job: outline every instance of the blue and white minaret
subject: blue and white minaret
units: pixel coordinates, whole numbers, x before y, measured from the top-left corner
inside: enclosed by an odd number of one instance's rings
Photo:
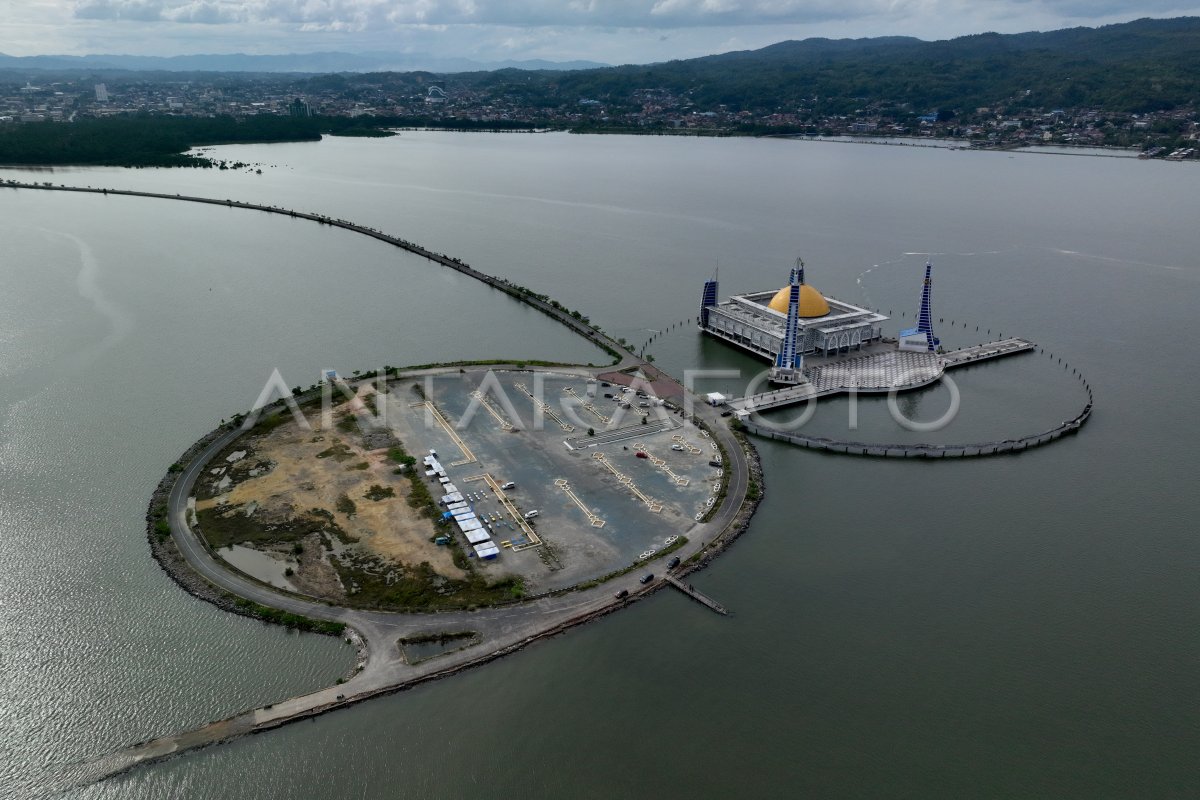
[[[934,334],[932,325],[931,294],[932,283],[931,276],[932,262],[927,262],[925,272],[920,307],[917,318],[918,323],[916,327],[900,331],[898,339],[899,350],[912,351],[937,352],[940,341]]]
[[[713,279],[706,281],[704,286],[699,317],[699,326],[701,330],[707,329],[709,321],[709,309],[718,304],[718,276],[715,270]]]
[[[789,280],[789,295],[788,310],[781,345],[769,374],[769,380],[774,383],[795,384],[804,382],[803,365],[803,355],[798,346],[800,291],[804,279],[803,262],[797,259],[797,267],[791,270]]]

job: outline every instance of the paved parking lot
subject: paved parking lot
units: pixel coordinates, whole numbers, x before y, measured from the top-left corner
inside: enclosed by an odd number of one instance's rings
[[[488,572],[522,575],[530,592],[573,585],[630,565],[645,553],[663,548],[670,537],[685,534],[718,488],[718,470],[709,463],[718,457],[708,438],[650,398],[640,398],[582,376],[539,373],[470,371],[421,380],[422,392],[413,390],[413,380],[394,383],[388,401],[388,423],[414,456],[435,449],[452,482],[468,496],[478,515],[489,522],[497,545],[519,534],[497,496],[480,477],[486,473],[500,484],[515,483],[506,493],[520,513],[539,511],[531,523],[546,546],[518,551],[506,546]],[[625,396],[631,407],[625,410],[605,394]],[[431,399],[437,414],[422,404]]]

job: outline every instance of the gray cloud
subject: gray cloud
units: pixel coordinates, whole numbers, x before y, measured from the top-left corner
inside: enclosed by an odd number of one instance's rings
[[[811,22],[838,19],[850,19],[891,12],[908,5],[920,4],[920,0],[451,0],[251,0],[242,3],[231,0],[83,0],[75,4],[75,16],[83,19],[157,21],[216,24],[227,23],[277,23],[359,30],[382,25],[509,25],[522,27],[561,26],[650,28]]]
[[[104,20],[155,21],[162,18],[162,3],[154,0],[87,0],[76,5],[75,16],[82,19]]]
[[[21,52],[127,52],[162,55],[197,52],[305,52],[328,49],[418,52],[492,60],[507,58],[591,59],[617,63],[642,63],[762,46],[790,38],[907,35],[931,40],[987,31],[1007,33],[1119,22],[1143,16],[1200,15],[1200,0],[244,0],[42,0],[36,3],[12,3],[12,15],[0,16],[0,39]]]

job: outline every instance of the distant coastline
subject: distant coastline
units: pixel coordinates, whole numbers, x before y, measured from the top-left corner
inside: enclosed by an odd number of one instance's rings
[[[26,124],[0,135],[0,168],[30,168],[99,166],[136,167],[248,168],[254,165],[226,161],[188,152],[198,148],[222,145],[321,141],[322,136],[384,138],[406,130],[432,130],[456,132],[609,134],[613,135],[770,138],[837,143],[928,147],[969,150],[994,150],[1049,154],[1127,157],[1143,155],[1138,147],[997,141],[987,142],[965,138],[839,134],[832,136],[792,132],[768,133],[763,131],[713,128],[650,129],[629,127],[551,126],[512,121],[487,121],[378,117],[361,118],[319,117],[307,118],[265,117],[250,121],[222,118],[205,118],[143,116],[86,120],[68,124],[49,122]]]

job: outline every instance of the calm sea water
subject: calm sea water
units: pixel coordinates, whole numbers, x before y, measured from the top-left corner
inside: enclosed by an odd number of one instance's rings
[[[694,582],[736,612],[722,619],[668,592],[623,613],[456,678],[67,792],[74,797],[722,797],[734,794],[836,797],[1191,796],[1200,791],[1193,758],[1200,745],[1200,550],[1194,537],[1197,363],[1190,337],[1200,275],[1193,227],[1200,205],[1189,165],[786,141],[408,133],[394,139],[222,148],[222,157],[263,165],[263,173],[85,169],[36,173],[38,180],[262,201],[357,220],[415,240],[552,295],[634,342],[666,329],[650,348],[667,369],[760,367],[677,322],[694,315],[701,281],[719,266],[723,293],[781,286],[795,257],[804,256],[809,281],[829,294],[912,317],[926,253],[935,261],[935,307],[948,345],[1022,334],[1083,371],[1096,391],[1097,413],[1082,435],[1017,457],[943,463],[852,460],[760,443],[769,493],[747,536]],[[349,667],[351,652],[329,638],[292,634],[219,612],[179,591],[148,556],[140,517],[165,465],[216,421],[248,406],[276,367],[290,385],[313,382],[321,368],[358,369],[439,359],[517,357],[600,362],[602,355],[535,314],[458,275],[367,240],[285,218],[159,201],[0,191],[0,710],[0,795],[47,795],[72,764],[131,742],[329,683]],[[1079,410],[1083,392],[1057,363],[1036,354],[957,374],[964,407],[941,441],[1001,438],[1046,429]],[[909,441],[874,400],[860,404],[858,436]],[[846,432],[843,401],[823,404],[811,424],[824,433]],[[905,400],[914,416],[936,418],[947,401],[943,389]]]

